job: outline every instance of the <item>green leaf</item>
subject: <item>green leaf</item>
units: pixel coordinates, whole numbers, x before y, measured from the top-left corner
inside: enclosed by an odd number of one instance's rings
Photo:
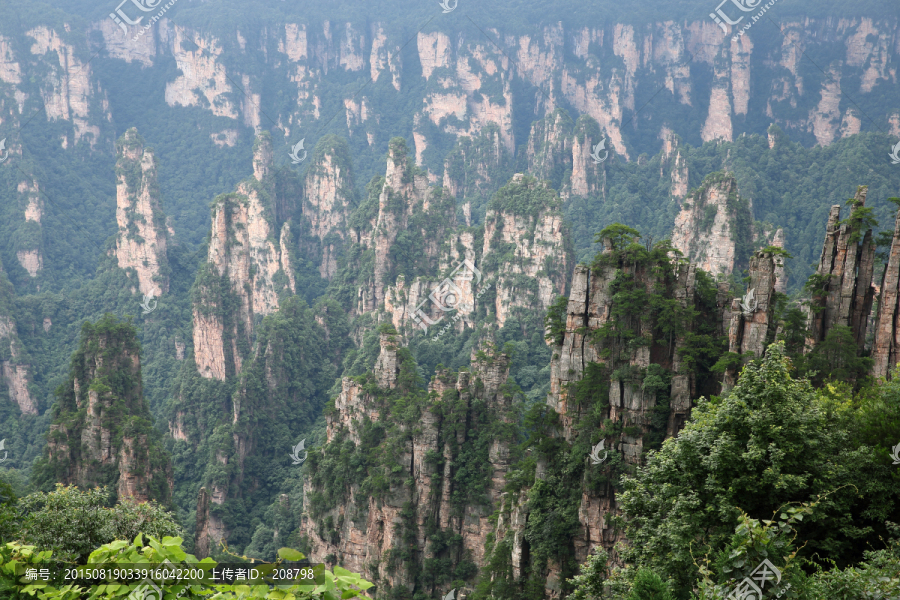
[[[304,559],[305,555],[298,551],[290,548],[282,548],[278,550],[278,556],[284,560],[293,561],[300,561]],[[335,567],[335,572],[338,568],[340,567]]]

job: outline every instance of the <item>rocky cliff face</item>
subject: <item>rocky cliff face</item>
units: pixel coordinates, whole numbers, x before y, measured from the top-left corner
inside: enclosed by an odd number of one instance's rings
[[[841,206],[831,206],[821,258],[816,273],[817,280],[811,303],[811,310],[808,325],[810,346],[821,342],[836,325],[843,325],[850,328],[860,350],[864,347],[868,321],[874,297],[873,276],[875,248],[871,228],[859,219],[863,216],[868,188],[861,185],[851,202],[850,216],[844,221],[840,220]]]
[[[88,323],[83,327],[80,347],[73,357],[69,379],[58,398],[43,464],[36,469],[59,482],[86,487],[104,485],[113,487],[120,498],[131,498],[139,502],[150,500],[168,503],[171,497],[172,483],[171,465],[156,436],[142,390],[140,352],[134,327],[117,321],[112,317],[105,317],[95,324]]]
[[[881,281],[878,308],[875,324],[875,334],[872,351],[873,365],[873,376],[878,377],[887,377],[892,369],[900,362],[900,303],[900,245],[900,212],[898,210],[892,242],[888,256],[888,261]]]
[[[508,185],[501,189],[488,206],[484,229],[484,247],[482,253],[482,265],[489,275],[488,281],[494,281],[496,288],[493,310],[499,326],[503,326],[508,316],[524,309],[546,311],[555,298],[566,289],[572,254],[561,212],[561,204],[552,189],[534,178],[516,174]]]
[[[356,204],[350,154],[347,143],[333,135],[319,141],[314,152],[313,161],[306,175],[303,198],[304,233],[315,239],[307,248],[308,255],[318,259],[320,275],[331,280],[337,269],[337,259],[341,254],[348,231],[348,219]]]
[[[872,105],[884,105],[884,82],[892,81],[890,65],[897,62],[896,23],[878,21],[876,17],[786,19],[784,45],[754,44],[750,35],[734,40],[708,17],[694,21],[659,21],[640,27],[616,22],[569,27],[556,23],[526,35],[500,30],[491,35],[501,45],[486,44],[478,31],[418,32],[411,64],[403,64],[399,50],[407,39],[373,14],[371,27],[329,22],[261,24],[259,30],[227,36],[178,25],[165,17],[154,25],[154,35],[124,34],[108,17],[89,25],[110,57],[148,67],[175,60],[179,73],[170,77],[159,100],[171,107],[194,107],[242,125],[259,127],[268,88],[296,99],[295,105],[272,117],[289,137],[334,113],[321,110],[334,73],[378,80],[386,75],[396,92],[416,90],[413,136],[417,160],[440,177],[441,161],[426,160],[427,149],[441,145],[441,136],[474,138],[492,125],[503,148],[510,152],[528,141],[516,137],[512,117],[516,110],[533,111],[538,118],[552,113],[562,101],[599,124],[609,149],[627,158],[656,148],[627,148],[620,128],[636,115],[635,92],[643,84],[662,91],[658,101],[689,110],[703,100],[698,116],[685,120],[676,133],[691,141],[732,140],[762,118],[809,142],[826,145],[861,130],[860,118],[842,100],[839,80],[860,80],[858,96]],[[58,28],[40,26],[25,32],[25,43],[0,37],[0,79],[8,84],[3,103],[19,115],[36,94],[22,74],[39,63],[49,70],[38,82],[49,120],[69,120],[73,130],[60,141],[69,147],[84,139],[95,145],[108,114],[105,95],[97,83],[96,64],[85,62],[84,51],[67,36],[88,38],[69,23]],[[373,149],[386,142],[376,124],[387,117],[364,94],[338,99],[349,136],[362,135]],[[830,77],[811,79],[800,72],[802,51],[811,44],[821,44],[836,58]],[[892,131],[900,130],[900,111],[891,109],[885,117]],[[275,84],[264,84],[253,65],[265,65]],[[660,118],[660,137],[670,127]],[[751,89],[760,96],[750,103]]]
[[[335,561],[378,582],[379,589],[404,587],[411,592],[432,595],[447,587],[453,571],[468,580],[484,561],[485,543],[491,530],[490,507],[499,501],[510,461],[510,440],[496,429],[496,423],[512,423],[513,395],[505,386],[510,359],[489,347],[473,359],[471,371],[439,372],[430,385],[428,395],[410,388],[410,355],[400,347],[401,339],[391,331],[381,335],[381,350],[375,372],[365,381],[344,378],[341,393],[327,417],[327,441],[322,454],[310,455],[311,477],[304,486],[305,512],[301,529],[312,545],[311,561]],[[386,463],[367,463],[365,471],[353,479],[334,481],[331,474],[333,449],[349,443],[356,452],[380,452]],[[398,399],[410,408],[405,414],[399,412]],[[493,426],[498,435],[486,431]]]
[[[16,257],[21,266],[27,271],[30,277],[35,278],[43,268],[44,264],[43,251],[43,237],[41,223],[44,207],[38,182],[35,178],[24,178],[19,181],[17,187],[19,206],[24,207],[24,222],[21,230],[22,234],[17,244]]]
[[[372,375],[343,379],[341,393],[327,413],[327,445],[310,460],[310,477],[305,486],[303,533],[311,543],[313,560],[330,560],[366,573],[381,586],[433,593],[446,579],[420,576],[444,559],[459,567],[466,559],[486,568],[494,564],[508,565],[509,571],[489,572],[493,582],[502,579],[512,586],[541,585],[552,598],[560,595],[571,572],[570,559],[581,563],[596,544],[611,549],[622,535],[610,522],[617,510],[611,472],[641,463],[644,452],[680,430],[697,395],[718,391],[718,384],[694,346],[723,336],[723,299],[713,280],[686,262],[672,261],[668,245],[629,253],[609,238],[593,266],[575,266],[568,302],[552,341],[551,384],[546,406],[548,426],[539,425],[553,456],[540,453],[543,441],[535,442],[533,458],[522,461],[504,436],[490,433],[491,443],[480,441],[472,420],[481,401],[492,420],[486,431],[505,431],[515,399],[507,385],[509,359],[492,351],[473,354],[471,372],[449,373],[439,370],[429,388],[430,400],[415,400],[408,386],[415,367],[395,331],[382,333],[381,351]],[[473,455],[456,449],[484,448],[484,496],[459,497],[460,474]],[[553,505],[575,506],[563,547],[555,547],[538,533]],[[494,198],[498,216],[510,197],[527,198],[526,191],[543,187],[536,180],[518,176]],[[610,462],[592,467],[585,456],[566,454],[598,444],[603,439]],[[347,459],[341,448],[349,448],[366,466],[351,479],[342,474],[341,461]],[[457,536],[457,546],[432,543],[449,533]],[[485,235],[485,243],[503,233],[493,229]],[[566,474],[560,465],[568,463],[577,475]],[[489,253],[483,262],[486,273],[492,268]],[[485,231],[500,219],[491,216]],[[528,248],[505,241],[507,248]],[[484,518],[495,510],[496,520]]]
[[[30,363],[18,335],[17,327],[12,311],[13,289],[6,276],[1,263],[0,266],[0,383],[5,384],[10,400],[17,405],[22,414],[36,415],[38,411],[38,400],[34,395],[30,387],[32,381]]]
[[[502,143],[499,128],[492,123],[483,128],[477,137],[464,137],[460,138],[455,149],[445,159],[442,185],[456,198],[462,209],[462,220],[467,227],[475,224],[477,217],[473,217],[473,204],[478,209],[511,177],[513,168],[512,156]]]
[[[554,188],[559,189],[561,197],[597,195],[605,195],[605,172],[602,164],[610,157],[609,135],[602,131],[596,120],[588,115],[582,115],[573,123],[567,112],[561,109],[557,109],[544,118],[533,123],[525,148],[525,159],[529,172],[538,178],[548,180]]]
[[[774,297],[777,281],[777,271],[776,260],[771,252],[756,252],[750,261],[749,268],[750,280],[747,293],[741,298],[735,298],[729,308],[725,312],[724,319],[728,324],[729,352],[740,354],[750,353],[753,357],[762,357],[775,324],[773,319],[775,306]],[[735,367],[725,372],[724,388],[729,389],[736,383],[739,369]]]
[[[415,273],[432,271],[436,268],[445,234],[455,225],[455,200],[442,188],[430,188],[427,176],[414,165],[405,142],[402,138],[394,138],[390,144],[385,177],[371,193],[377,193],[377,211],[374,206],[374,195],[369,201],[373,214],[370,220],[361,222],[356,234],[360,245],[368,254],[372,266],[354,275],[359,284],[355,309],[358,314],[377,311],[384,303],[391,303],[393,298],[407,295],[393,288],[404,285],[403,281]],[[399,237],[403,246],[395,245]]]
[[[705,178],[701,186],[688,197],[682,205],[682,209],[676,217],[672,235],[672,244],[701,269],[715,275],[729,275],[739,266],[746,265],[752,238],[752,206],[749,201],[740,197],[735,180],[732,176],[721,173],[713,173]]]
[[[355,212],[347,261],[342,278],[356,283],[356,300],[354,314],[374,314],[377,321],[389,321],[406,334],[436,326],[434,332],[473,327],[477,316],[495,315],[497,325],[503,327],[509,315],[529,311],[542,314],[556,296],[565,291],[573,252],[562,216],[560,199],[547,184],[519,173],[487,203],[484,225],[456,224],[456,202],[445,187],[430,187],[426,175],[412,163],[402,138],[391,142],[385,179],[370,190],[370,198]],[[467,182],[463,176],[456,181],[449,168],[444,178],[461,187],[473,186],[475,198],[484,203],[479,190],[487,190],[496,185],[495,174]],[[484,138],[472,146],[475,156],[490,148]],[[471,222],[470,202],[462,205],[463,217]],[[467,151],[454,155],[461,160]]]
[[[119,267],[123,269],[133,269],[137,277],[139,293],[156,297],[168,292],[167,228],[161,206],[157,176],[157,162],[151,150],[144,148],[144,141],[135,128],[130,128],[116,143],[118,160],[116,164],[117,184],[117,199],[116,218],[118,226],[115,254]]]
[[[202,377],[224,380],[227,374],[240,372],[242,362],[248,355],[254,329],[254,317],[270,314],[279,307],[279,294],[283,291],[295,292],[292,286],[293,277],[289,248],[285,245],[290,239],[288,223],[283,223],[279,228],[276,219],[276,203],[274,182],[269,173],[272,167],[272,150],[270,136],[266,132],[258,138],[254,147],[253,176],[238,185],[236,192],[219,196],[214,202],[208,260],[202,269],[195,286],[193,313],[194,360]],[[238,308],[230,314],[222,309],[230,301]]]

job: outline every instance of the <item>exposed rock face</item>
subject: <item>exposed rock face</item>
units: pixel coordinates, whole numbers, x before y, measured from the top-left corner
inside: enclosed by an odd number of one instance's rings
[[[559,189],[561,197],[593,195],[603,191],[605,176],[602,164],[609,156],[610,149],[608,137],[603,134],[596,120],[588,115],[581,115],[574,124],[566,111],[557,108],[545,118],[534,122],[525,149],[525,156],[529,172],[538,178],[550,181],[552,186]],[[595,147],[598,143],[597,156],[602,159],[599,163],[591,157]]]
[[[780,258],[776,258],[775,273],[775,291],[783,294],[787,292],[787,276],[784,265],[783,259],[779,257]],[[785,248],[785,236],[783,228],[779,228],[775,233],[772,242],[772,246],[783,249]]]
[[[681,148],[678,137],[674,132],[667,127],[663,127],[659,136],[663,141],[663,159],[660,166],[660,177],[664,177],[666,168],[670,169],[671,187],[671,195],[678,200],[683,199],[688,193],[689,171],[685,157]]]
[[[572,167],[571,141],[570,137],[574,125],[571,118],[565,110],[557,109],[540,121],[535,121],[532,125],[525,150],[529,173],[542,180],[548,180],[559,186],[564,172]]]
[[[16,324],[11,311],[13,289],[6,276],[1,263],[0,265],[0,383],[5,384],[10,398],[18,407],[22,414],[36,415],[38,411],[38,401],[29,387],[31,383],[30,362],[19,338]]]
[[[201,487],[198,494],[198,499],[196,513],[196,525],[194,554],[199,559],[208,557],[210,553],[209,520],[209,495],[205,487]],[[214,548],[219,540],[212,540]]]
[[[222,380],[229,374],[240,372],[242,361],[247,357],[254,330],[254,315],[269,315],[279,307],[279,294],[284,291],[294,292],[288,247],[284,246],[290,239],[288,223],[283,223],[279,228],[276,220],[277,204],[274,183],[270,174],[272,163],[271,139],[267,132],[258,137],[254,147],[253,176],[239,184],[235,193],[219,195],[214,202],[208,260],[198,277],[196,300],[193,309],[194,358],[199,372],[204,377]],[[225,315],[221,309],[232,299],[238,308],[234,314]]]
[[[872,351],[873,365],[873,376],[878,377],[887,377],[900,360],[900,211],[898,211],[887,265],[883,275],[881,284],[878,310],[875,327],[875,333]]]
[[[402,274],[384,288],[383,310],[398,330],[411,332],[417,328],[439,334],[451,328],[458,330],[475,325],[473,318],[481,306],[495,315],[501,328],[509,316],[528,311],[542,312],[566,289],[568,268],[573,260],[568,231],[563,222],[560,199],[543,181],[517,174],[512,181],[498,191],[488,205],[484,226],[483,245],[476,247],[477,232],[467,228],[445,231],[432,227],[442,237],[426,238],[425,257],[438,256],[437,270],[423,268],[418,271],[421,275],[410,281]],[[363,286],[359,298],[372,297]],[[523,212],[518,202],[527,203],[528,209]],[[494,297],[481,298],[491,289]],[[375,258],[377,268],[379,261],[377,251]]]
[[[380,345],[381,349],[374,370],[379,387],[387,389],[392,389],[396,387],[400,368],[397,355],[397,351],[399,340],[395,334],[382,333],[380,340]]]
[[[67,135],[62,138],[62,145],[66,148],[84,139],[93,147],[100,138],[100,129],[95,123],[101,119],[111,118],[105,102],[96,102],[104,97],[92,75],[92,69],[89,62],[85,63],[79,57],[81,53],[63,41],[64,36],[45,26],[40,26],[25,33],[35,41],[30,49],[31,55],[46,56],[48,65],[53,70],[41,81],[41,95],[44,103],[47,119],[51,121],[60,120],[71,121],[74,129],[74,139],[70,140]],[[91,110],[93,104],[103,106],[103,113],[97,114]]]
[[[25,178],[20,181],[17,187],[19,206],[24,206],[24,221],[21,235],[16,247],[16,255],[19,263],[29,274],[34,279],[43,268],[43,247],[41,222],[44,206],[41,198],[39,184],[35,178]]]
[[[167,232],[164,214],[161,209],[157,176],[157,163],[152,151],[144,148],[144,141],[135,128],[131,128],[117,141],[117,203],[116,216],[118,227],[115,255],[120,269],[134,269],[137,276],[139,293],[156,297],[168,292]]]
[[[491,124],[482,129],[477,138],[461,137],[456,148],[444,161],[443,186],[461,204],[465,226],[472,226],[474,222],[471,210],[472,200],[480,203],[489,198],[505,183],[512,174],[512,156],[502,144],[499,128]]]
[[[403,585],[418,592],[412,567],[428,559],[445,559],[456,566],[465,554],[476,564],[482,564],[488,534],[492,529],[489,506],[480,506],[474,498],[459,498],[459,481],[455,476],[463,459],[461,449],[472,441],[479,412],[485,410],[501,422],[512,419],[513,397],[502,387],[508,376],[510,358],[486,346],[486,359],[473,361],[472,372],[462,371],[454,375],[441,370],[429,386],[430,395],[418,419],[410,425],[391,418],[384,396],[390,388],[406,394],[409,390],[381,387],[381,383],[394,384],[398,340],[385,335],[375,376],[380,391],[374,393],[352,379],[345,378],[333,412],[327,416],[327,442],[338,440],[344,435],[358,447],[364,443],[360,438],[366,420],[386,425],[392,423],[408,433],[403,436],[407,441],[395,451],[401,471],[389,474],[390,490],[369,495],[360,490],[359,481],[351,481],[346,490],[339,490],[345,497],[336,507],[326,508],[315,501],[323,489],[309,478],[304,485],[304,514],[301,531],[312,543],[310,559],[319,563],[332,554],[341,565],[394,586]],[[509,442],[496,438],[488,451],[487,500],[492,504],[499,502],[509,464]],[[436,530],[460,537],[460,552],[434,552],[427,533]],[[410,547],[413,555],[392,565],[385,558],[390,551]]]
[[[383,304],[390,293],[390,286],[397,281],[400,267],[392,255],[392,247],[401,231],[407,236],[414,236],[422,242],[421,255],[412,259],[426,272],[438,266],[438,257],[446,231],[455,225],[455,201],[443,188],[430,188],[427,176],[415,166],[408,154],[408,148],[403,138],[393,138],[390,144],[385,178],[379,194],[377,214],[372,222],[365,224],[366,230],[356,233],[363,247],[374,252],[374,268],[371,274],[360,272],[361,280],[357,303],[357,313],[373,312]]]
[[[168,457],[156,439],[151,416],[142,392],[140,353],[135,329],[110,317],[105,317],[94,325],[86,324],[82,331],[81,346],[72,359],[73,368],[62,394],[58,399],[59,413],[50,428],[46,460],[63,475],[61,482],[86,487],[104,485],[116,487],[119,498],[131,498],[139,502],[153,499],[167,504],[171,497],[172,473]],[[139,419],[123,431],[122,414]]]
[[[334,136],[327,136],[317,143],[312,164],[307,172],[304,190],[303,212],[305,233],[314,238],[315,242],[309,250],[320,259],[319,273],[326,279],[331,279],[336,271],[338,258],[349,230],[347,220],[355,203],[350,154],[346,142]]]
[[[676,216],[672,237],[672,244],[701,269],[715,275],[721,274],[728,275],[740,264],[746,264],[747,256],[739,256],[739,248],[751,241],[752,206],[739,196],[736,182],[732,176],[714,173],[708,176],[700,187],[683,203],[681,212]]]
[[[756,357],[761,357],[765,350],[767,336],[770,328],[773,324],[774,310],[773,294],[776,287],[776,259],[771,253],[757,252],[751,260],[749,268],[750,278],[747,294],[743,297],[734,299],[731,307],[728,333],[729,341],[729,351],[740,354],[751,353]],[[724,388],[732,388],[737,380],[738,370],[734,369],[725,372]]]
[[[853,219],[857,212],[864,208],[867,192],[867,186],[860,186],[853,200],[849,216],[846,221],[840,222],[841,207],[837,204],[831,208],[820,262],[816,274],[821,278],[821,286],[812,296],[812,307],[808,327],[810,334],[809,344],[813,345],[824,340],[831,329],[836,325],[849,326],[860,349],[864,347],[867,322],[874,298],[873,276],[875,247],[870,228],[863,232],[860,224]]]
[[[520,309],[539,307],[543,312],[565,288],[572,258],[557,196],[545,183],[518,173],[509,184],[500,190],[489,206],[485,221],[484,244],[482,263],[486,268],[491,267],[496,278],[496,292],[494,308],[498,323],[502,327],[508,316]],[[510,199],[531,196],[530,211],[521,214]],[[499,258],[511,244],[516,247],[514,260]]]

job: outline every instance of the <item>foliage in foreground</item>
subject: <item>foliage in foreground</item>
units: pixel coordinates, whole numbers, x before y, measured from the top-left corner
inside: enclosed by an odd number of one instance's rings
[[[84,564],[91,552],[100,545],[123,539],[133,539],[140,533],[157,537],[180,535],[183,531],[174,516],[156,503],[136,503],[125,500],[110,507],[106,505],[109,495],[104,487],[81,491],[76,487],[57,484],[55,491],[47,493],[38,492],[0,504],[0,521],[9,520],[18,523],[18,530],[0,531],[0,542],[16,540],[53,553],[55,562],[63,561]]]
[[[333,571],[316,566],[314,581],[307,584],[280,585],[272,587],[265,585],[219,585],[213,584],[191,585],[157,582],[165,600],[204,598],[219,600],[250,600],[254,599],[301,600],[316,598],[327,600],[345,600],[359,596],[373,585],[356,574],[336,566]],[[11,542],[0,548],[0,597],[11,599],[37,598],[41,600],[77,600],[98,599],[111,600],[128,598],[136,589],[141,594],[144,581],[126,584],[113,582],[85,587],[57,580],[49,582],[29,582],[16,577],[16,568],[47,568],[53,565],[52,551],[38,551],[35,547]],[[128,565],[145,565],[149,568],[156,568],[165,561],[188,568],[210,570],[218,564],[209,558],[198,561],[195,556],[185,553],[181,547],[183,540],[177,537],[164,537],[161,541],[151,536],[145,541],[140,533],[132,543],[120,540],[102,546],[90,554],[87,564]],[[279,565],[283,560],[300,561],[306,558],[299,551],[283,547],[279,552]]]
[[[593,555],[570,582],[575,588],[573,599],[610,598],[656,598],[703,599],[724,598],[765,559],[781,570],[780,598],[888,598],[900,592],[900,529],[894,524],[900,520],[900,470],[891,465],[889,450],[892,440],[900,440],[900,372],[891,382],[853,394],[849,385],[832,384],[816,391],[807,380],[792,378],[790,362],[781,343],[770,346],[765,359],[748,364],[735,388],[727,395],[699,401],[680,436],[667,440],[632,477],[623,477],[625,490],[620,496],[629,545],[617,549],[629,568],[612,569],[602,554]]]

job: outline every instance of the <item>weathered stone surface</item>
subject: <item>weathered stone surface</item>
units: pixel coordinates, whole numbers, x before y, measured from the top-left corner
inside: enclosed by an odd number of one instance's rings
[[[320,561],[333,553],[342,565],[395,586],[401,584],[413,587],[414,582],[405,563],[390,571],[383,560],[388,550],[399,547],[405,503],[410,503],[415,511],[415,562],[431,558],[425,533],[428,521],[461,536],[463,550],[477,564],[482,564],[487,536],[495,529],[489,518],[492,511],[489,507],[468,505],[462,513],[456,512],[451,502],[457,466],[454,452],[469,441],[467,429],[457,424],[469,420],[473,401],[481,401],[502,423],[516,419],[512,406],[512,398],[503,386],[508,377],[510,360],[487,343],[481,347],[485,358],[479,359],[473,349],[472,372],[460,371],[454,379],[447,370],[438,371],[428,387],[434,400],[442,400],[443,408],[436,410],[426,407],[411,433],[411,440],[399,449],[398,462],[406,469],[399,475],[412,479],[412,487],[395,486],[382,498],[359,498],[358,483],[350,483],[346,501],[314,520],[310,518],[310,495],[316,490],[308,478],[304,486],[305,512],[300,529],[312,542],[311,560]],[[343,429],[354,444],[360,444],[359,427],[364,415],[374,422],[383,418],[381,400],[369,394],[353,379],[345,378],[333,412],[326,416],[326,439],[331,442]],[[488,491],[492,506],[500,502],[510,461],[509,444],[496,439],[489,450],[491,481]],[[376,369],[376,377],[380,387],[395,387],[390,378],[395,372],[398,336],[384,335]],[[328,517],[335,524],[339,539],[324,534],[320,526]],[[437,470],[426,460],[430,452],[444,456],[443,469]],[[525,528],[523,517],[515,526]]]
[[[347,220],[353,208],[354,184],[350,168],[351,163],[346,144],[333,136],[328,136],[318,144],[316,154],[305,178],[303,205],[304,232],[316,240],[315,246],[307,249],[320,260],[319,272],[325,279],[331,279],[337,269],[337,259],[349,230]]]
[[[121,332],[109,333],[102,330],[92,334],[75,355],[68,381],[58,398],[48,446],[49,464],[63,474],[60,482],[84,488],[105,485],[117,490],[120,499],[130,498],[137,502],[152,500],[167,503],[171,497],[173,477],[169,458],[160,459],[155,455],[165,454],[145,432],[120,432],[122,414],[149,420],[151,416],[143,396],[139,350],[136,340],[122,339]],[[114,376],[119,383],[114,391],[107,384]]]
[[[776,261],[773,253],[759,251],[751,258],[749,269],[750,280],[747,293],[741,299],[735,298],[731,306],[728,332],[729,352],[741,354],[749,353],[758,358],[763,356],[767,337],[773,324],[774,310],[774,295],[776,283]],[[726,370],[723,383],[723,389],[730,389],[736,383],[739,368]]]
[[[812,308],[808,324],[810,335],[808,346],[812,347],[825,339],[829,331],[837,325],[849,326],[860,350],[864,347],[867,322],[874,297],[872,282],[875,249],[870,228],[864,232],[855,230],[851,225],[855,211],[864,208],[868,187],[860,185],[853,200],[849,219],[839,223],[841,209],[839,205],[831,206],[823,250],[816,273],[825,280],[821,293],[815,294],[812,299]]]
[[[144,148],[144,141],[135,128],[130,128],[116,143],[118,158],[116,166],[117,178],[117,200],[116,217],[118,228],[115,253],[119,268],[135,270],[138,280],[138,289],[141,294],[158,297],[168,291],[167,231],[161,206],[157,176],[157,161],[151,150]]]
[[[259,135],[254,145],[253,176],[239,184],[235,193],[217,197],[212,210],[212,222],[207,263],[201,269],[205,272],[198,280],[198,298],[193,307],[193,328],[194,360],[202,377],[224,380],[231,369],[238,374],[246,357],[240,350],[239,339],[248,348],[253,340],[255,317],[273,313],[279,308],[279,293],[284,291],[295,292],[295,280],[287,246],[291,239],[289,223],[278,224],[276,214],[282,211],[270,172],[272,168],[272,148],[269,133]],[[226,304],[225,294],[230,294],[238,299],[237,313],[223,318],[218,308]],[[278,283],[280,275],[287,281],[286,285]]]
[[[11,314],[6,314],[0,307],[0,352],[8,355],[9,359],[0,361],[0,383],[5,383],[10,398],[18,407],[22,413],[34,415],[38,413],[38,400],[30,390],[30,385],[32,381],[30,362],[19,337],[16,323]],[[7,300],[0,305],[8,304],[11,299],[12,287],[7,280],[1,263],[0,266],[0,300]]]
[[[879,307],[875,327],[875,333],[872,351],[873,365],[873,376],[878,377],[887,377],[900,360],[900,306],[898,302],[900,298],[900,211],[898,211],[888,261],[883,276],[880,289]]]
[[[209,523],[209,495],[205,487],[201,487],[198,494],[198,499],[196,513],[196,524],[194,554],[199,560],[210,556]]]
[[[397,355],[397,350],[399,346],[399,340],[396,334],[382,333],[380,339],[380,345],[381,351],[375,365],[374,370],[379,387],[391,389],[396,387],[400,366]]]
[[[781,257],[776,258],[775,275],[775,291],[784,294],[787,292],[787,276],[784,265],[784,259]],[[784,249],[785,247],[785,236],[783,228],[778,228],[773,238],[772,243],[773,246]]]
[[[730,275],[738,262],[748,257],[736,257],[738,236],[743,234],[735,228],[739,211],[752,213],[752,203],[742,207],[738,202],[739,196],[736,182],[733,176],[729,175],[704,184],[684,201],[680,212],[676,217],[672,235],[672,244],[700,268],[714,275],[723,274]]]

